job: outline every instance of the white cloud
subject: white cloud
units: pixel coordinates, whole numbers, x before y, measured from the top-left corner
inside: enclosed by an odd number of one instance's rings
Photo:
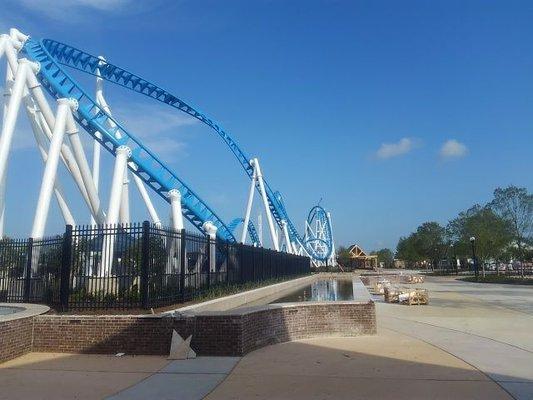
[[[402,138],[396,143],[385,143],[381,144],[380,148],[377,150],[376,155],[379,159],[386,159],[398,156],[405,154],[409,152],[413,149],[414,145],[413,140],[409,138]]]
[[[146,146],[158,156],[175,155],[178,153],[185,156],[184,128],[198,124],[198,120],[177,110],[156,104],[129,103],[125,104],[121,103],[115,107],[111,103],[111,108],[119,123],[132,134],[142,141]]]
[[[31,12],[38,13],[47,17],[65,22],[76,22],[83,14],[83,12],[90,10],[98,12],[112,12],[122,10],[130,9],[133,4],[137,7],[137,4],[131,0],[18,0],[17,4],[22,6]]]
[[[465,145],[454,139],[450,139],[445,142],[442,146],[440,150],[440,155],[444,158],[459,158],[463,157],[468,153],[468,149]]]
[[[68,8],[80,8],[84,7],[102,11],[109,11],[122,8],[128,4],[132,0],[19,0],[20,4],[33,11],[42,11],[48,13],[53,11],[53,9],[58,10]]]

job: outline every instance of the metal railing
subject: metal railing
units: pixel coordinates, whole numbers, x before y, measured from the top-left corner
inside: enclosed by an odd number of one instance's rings
[[[157,226],[146,222],[129,224],[67,227],[63,235],[45,239],[0,239],[0,302],[26,302],[45,303],[59,310],[117,308],[123,309],[159,307],[189,301],[219,287],[291,276],[310,272],[310,258],[262,248],[231,243],[188,232]]]

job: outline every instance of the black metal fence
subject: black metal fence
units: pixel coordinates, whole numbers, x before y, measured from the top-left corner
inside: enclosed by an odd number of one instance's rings
[[[267,249],[209,239],[202,235],[160,227],[146,222],[139,224],[129,224],[109,226],[67,226],[64,235],[37,240],[29,239],[0,239],[0,302],[27,302],[46,303],[58,309],[142,308],[159,307],[187,301],[202,295],[216,287],[292,276],[310,272],[310,258]]]

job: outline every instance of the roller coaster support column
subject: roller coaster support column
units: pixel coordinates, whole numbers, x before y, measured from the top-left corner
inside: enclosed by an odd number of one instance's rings
[[[181,193],[176,189],[171,189],[168,193],[170,200],[171,205],[172,227],[175,230],[181,231],[184,227],[182,211],[181,204]]]
[[[129,147],[125,146],[119,146],[116,150],[116,156],[114,169],[108,211],[106,221],[107,224],[114,224],[118,223],[120,206],[123,184],[124,174],[126,170],[128,160],[131,155],[131,151]]]
[[[209,238],[209,258],[210,264],[209,266],[210,272],[216,272],[216,236],[217,228],[211,221],[207,221],[203,224],[203,228],[207,234]]]
[[[258,158],[251,159],[251,164],[254,169],[259,187],[266,215],[273,244],[275,250],[279,252],[279,245],[278,238],[269,206],[264,182],[259,163]]]
[[[260,212],[257,217],[257,226],[259,241],[262,245],[263,241],[263,230],[262,215]]]
[[[22,59],[18,67],[15,63],[16,71],[17,71],[12,89],[12,91],[7,110],[3,123],[2,131],[0,139],[0,184],[5,185],[7,165],[15,126],[23,95],[27,77],[29,73],[33,68],[36,72],[40,69],[37,64],[29,62],[28,60]],[[2,196],[0,199],[0,210],[3,209],[5,202],[4,193],[0,193]],[[10,64],[11,70],[14,66]]]
[[[47,147],[47,140],[44,133],[37,114],[38,112],[29,95],[26,95],[24,101],[25,101],[26,111],[31,124],[34,137],[43,161],[45,165],[48,158]],[[64,219],[65,225],[70,225],[75,226],[76,224],[65,199],[64,192],[57,175],[54,184],[54,192],[60,209]]]
[[[116,150],[115,161],[109,203],[106,218],[106,224],[109,228],[115,225],[119,222],[119,217],[124,175],[127,168],[128,159],[131,155],[131,149],[126,146],[119,146]],[[112,230],[104,236],[102,252],[102,257],[101,266],[98,272],[98,277],[108,277],[111,273],[114,255],[114,244],[115,238]]]
[[[161,221],[156,211],[145,187],[141,179],[136,175],[132,173],[133,178],[136,185],[147,208],[153,223],[157,226],[161,226]]]
[[[3,113],[3,121],[5,121],[8,108],[9,100],[11,96],[11,92],[14,81],[14,76],[11,67],[7,64],[6,71],[5,88],[4,92]],[[5,217],[5,202],[6,180],[6,175],[0,183],[0,238],[3,237]],[[7,43],[11,38],[7,35],[0,35],[0,58],[1,58],[5,50]]]
[[[285,220],[281,220],[281,223],[283,231],[285,241],[287,250],[287,252],[292,254],[293,252],[292,245],[290,239],[288,230],[287,226],[287,222]]]
[[[329,265],[333,266],[337,266],[336,257],[335,243],[332,239],[332,250],[331,255],[329,261]],[[332,221],[331,214],[330,212],[327,212],[328,222],[329,220],[330,229],[332,237],[333,237],[333,233],[331,221]]]
[[[39,116],[41,120],[41,125],[47,137],[51,140],[52,136],[51,130],[52,130],[55,124],[55,117],[53,111],[48,103],[40,85],[33,71],[29,71],[27,78],[29,90],[39,109]],[[92,216],[96,216],[96,210],[93,210],[85,187],[82,178],[80,170],[69,147],[64,143],[62,146],[61,151],[62,159],[65,166],[72,176],[78,188],[88,207],[94,215]],[[103,223],[104,221],[99,222]]]
[[[58,99],[58,107],[56,119],[45,168],[43,175],[39,197],[31,235],[34,239],[43,237],[46,222],[48,214],[51,197],[54,186],[61,149],[69,115],[72,112],[71,109],[76,106],[77,102],[75,103],[69,99]]]
[[[75,160],[79,168],[84,187],[87,193],[90,205],[90,209],[94,212],[91,213],[96,216],[96,220],[100,225],[105,221],[105,217],[101,207],[100,201],[91,172],[78,132],[77,126],[71,112],[67,117],[67,132]],[[73,100],[73,105],[75,111],[77,108],[77,101]]]
[[[255,187],[257,178],[256,170],[254,166],[254,169],[251,182],[246,210],[241,238],[241,243],[245,243],[248,229],[247,229],[249,222],[253,203],[253,199],[255,191]]]
[[[101,152],[101,148],[100,143],[96,140],[94,140],[93,143],[92,172],[93,180],[98,193],[99,187],[100,164]],[[100,70],[98,67],[96,70],[96,99],[97,103],[101,105],[100,103],[100,99],[103,88],[103,81],[101,77]],[[96,222],[93,216],[91,214],[91,223],[94,225]],[[100,132],[96,132],[95,135],[96,137],[100,138],[102,137]]]
[[[10,38],[8,35],[4,34],[3,34],[1,35],[0,36],[0,58],[2,57],[5,51],[6,43]]]
[[[123,180],[122,186],[123,185],[121,197],[121,203],[120,207],[119,216],[120,223],[130,223],[129,196],[129,186],[128,171],[126,167]]]

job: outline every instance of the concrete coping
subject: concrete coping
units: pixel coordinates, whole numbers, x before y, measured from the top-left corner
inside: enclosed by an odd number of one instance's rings
[[[11,308],[17,309],[17,311],[10,314],[0,315],[0,323],[25,318],[32,317],[38,315],[43,314],[49,311],[50,307],[43,305],[38,304],[18,303],[0,303],[0,307]]]
[[[242,316],[262,311],[296,307],[300,308],[305,307],[340,305],[352,305],[373,303],[370,294],[360,279],[354,289],[354,294],[355,300],[339,301],[309,301],[265,304],[246,307],[247,303],[276,294],[281,297],[286,294],[304,287],[318,280],[330,278],[339,278],[341,279],[358,278],[358,276],[353,274],[323,273],[313,275],[259,288],[244,292],[181,308],[165,312],[178,318],[183,318],[197,316]],[[229,309],[217,309],[217,307],[224,304],[232,305]]]
[[[258,312],[278,309],[301,308],[321,306],[352,305],[362,305],[371,304],[374,302],[370,299],[367,301],[307,301],[284,303],[276,303],[247,307],[243,307],[229,310],[219,311],[206,311],[192,312],[194,311],[179,312],[179,310],[174,313],[175,318],[181,318],[201,316],[242,316],[252,314]]]

